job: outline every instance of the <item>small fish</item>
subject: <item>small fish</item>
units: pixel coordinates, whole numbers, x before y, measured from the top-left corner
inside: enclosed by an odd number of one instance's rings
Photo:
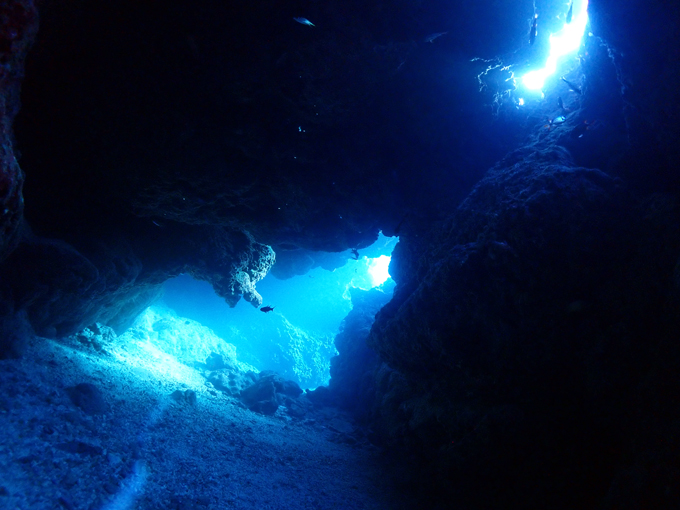
[[[563,101],[561,97],[558,97],[558,102],[557,100],[558,106],[562,109],[564,109],[564,106]]]
[[[448,34],[448,31],[444,32],[436,33],[431,34],[424,38],[424,42],[434,43],[433,42],[434,40],[444,35]]]
[[[548,131],[552,130],[552,128],[564,123],[566,121],[566,117],[564,116],[558,116],[556,117],[548,120],[548,124],[544,126],[548,129]]]
[[[566,24],[570,24],[572,20],[573,10],[573,0],[570,3],[569,9],[567,14],[566,17]]]
[[[529,39],[530,45],[533,45],[535,41],[537,34],[537,21],[538,15],[539,14],[535,13],[533,21],[531,27],[529,35]]]
[[[264,306],[259,310],[265,313],[268,313],[274,310],[275,307],[268,306]]]
[[[561,80],[565,82],[571,90],[575,92],[580,95],[582,94],[582,93],[581,89],[571,82],[562,77]]]
[[[311,26],[315,26],[312,22],[307,19],[303,17],[294,17],[293,19],[297,22],[304,25]]]
[[[352,248],[351,251],[352,257],[353,255],[354,260],[359,260],[359,254],[357,249],[356,248]]]

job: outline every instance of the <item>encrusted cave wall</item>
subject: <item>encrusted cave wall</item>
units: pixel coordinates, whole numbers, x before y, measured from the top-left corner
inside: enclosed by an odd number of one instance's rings
[[[430,125],[420,120],[420,106],[404,99],[416,93],[425,108],[438,107],[430,96],[413,89],[429,87],[428,58],[441,63],[444,54],[429,55],[418,41],[422,27],[405,28],[404,13],[418,11],[417,5],[406,2],[396,11],[381,4],[348,3],[313,6],[309,16],[323,21],[318,31],[294,23],[295,7],[273,2],[236,6],[217,1],[177,2],[161,8],[154,2],[67,2],[40,1],[40,31],[35,3],[14,1],[9,4],[3,97],[10,106],[3,119],[5,142],[3,201],[13,201],[4,216],[6,256],[17,243],[21,211],[22,173],[11,153],[18,146],[22,168],[29,176],[22,191],[27,204],[23,244],[2,264],[2,296],[9,309],[26,312],[32,327],[43,336],[67,335],[97,320],[122,328],[155,297],[159,283],[182,272],[209,281],[231,306],[242,297],[257,306],[260,302],[255,286],[281,252],[280,277],[298,273],[312,250],[334,252],[370,245],[380,229],[388,234],[441,220],[444,212],[508,146],[507,136],[497,140],[480,126],[451,123],[441,114]],[[469,94],[477,85],[452,71],[434,80],[441,92],[452,86]],[[464,146],[480,155],[455,171],[443,163]],[[471,104],[457,114],[473,118],[484,109]],[[455,56],[455,64],[469,66],[463,56]],[[393,123],[403,117],[406,132]],[[427,168],[426,180],[413,169]],[[23,106],[19,110],[19,84]]]
[[[557,116],[557,89],[546,90],[545,101],[525,110],[494,98],[475,78],[494,57],[519,65],[546,48],[521,42],[534,7],[513,2],[324,2],[304,7],[315,28],[293,22],[302,7],[274,1],[236,5],[219,1],[177,2],[162,8],[154,2],[72,2],[11,0],[0,6],[0,261],[1,354],[20,347],[22,334],[63,337],[99,321],[122,331],[156,297],[163,281],[184,272],[208,282],[232,306],[242,297],[256,306],[262,303],[255,286],[281,255],[276,274],[285,278],[329,261],[309,259],[312,251],[336,252],[369,245],[380,231],[401,236],[389,269],[396,283],[394,298],[379,312],[368,339],[376,363],[353,372],[352,353],[366,357],[365,345],[345,343],[328,394],[367,402],[358,412],[372,428],[374,441],[414,467],[411,480],[431,507],[446,508],[452,500],[465,508],[671,508],[680,500],[677,431],[680,294],[680,213],[677,140],[680,134],[678,5],[665,2],[590,0],[590,30],[575,69],[581,79],[582,95],[568,97],[569,119],[558,129],[545,129],[545,119]],[[424,42],[426,35],[447,29],[436,45]],[[366,327],[358,320],[354,341],[362,342]]]

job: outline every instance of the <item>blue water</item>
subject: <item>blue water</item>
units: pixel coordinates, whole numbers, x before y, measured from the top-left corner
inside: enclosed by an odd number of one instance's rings
[[[195,320],[210,328],[220,337],[236,346],[240,360],[250,363],[261,370],[276,370],[294,379],[303,386],[314,386],[327,382],[330,357],[335,354],[333,339],[342,321],[352,308],[349,287],[369,289],[375,286],[375,268],[377,263],[385,261],[385,257],[390,255],[399,238],[386,238],[381,234],[375,244],[359,251],[360,259],[355,261],[347,251],[347,261],[343,266],[331,271],[318,267],[303,275],[281,280],[269,275],[256,285],[263,298],[263,305],[274,307],[274,312],[266,313],[242,300],[232,309],[215,293],[210,284],[185,275],[167,281],[164,286],[163,302],[180,316]]]

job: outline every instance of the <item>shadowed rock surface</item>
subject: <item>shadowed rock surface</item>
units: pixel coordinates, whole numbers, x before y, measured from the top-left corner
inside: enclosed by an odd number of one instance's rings
[[[546,2],[354,1],[292,4],[270,1],[237,5],[219,0],[106,2],[8,0],[0,10],[0,355],[17,354],[32,333],[55,339],[102,326],[121,334],[155,300],[164,281],[183,272],[206,282],[232,307],[242,298],[257,307],[264,303],[255,286],[268,273],[287,279],[316,267],[334,269],[346,261],[337,253],[370,245],[380,232],[400,236],[390,267],[395,293],[369,326],[380,300],[358,306],[346,319],[329,386],[307,394],[311,401],[348,407],[372,430],[370,437],[391,455],[425,508],[570,508],[673,508],[680,505],[680,474],[677,396],[680,390],[680,196],[679,4],[654,0],[590,0],[590,23],[579,56],[564,64],[564,74],[580,86],[577,94],[553,76],[541,96],[520,107],[512,82],[548,54],[548,34],[561,25],[565,6]],[[282,400],[273,380],[264,378],[253,405],[274,413]],[[525,39],[535,8],[540,14],[540,35],[533,46]],[[307,16],[315,27],[295,23],[293,16]],[[228,375],[214,379],[229,388]]]
[[[524,506],[567,508],[602,499],[615,507],[623,501],[662,503],[669,499],[663,479],[652,474],[645,458],[658,455],[675,465],[663,444],[674,441],[669,426],[650,419],[658,405],[678,391],[680,379],[667,371],[680,354],[676,340],[680,303],[672,276],[680,244],[677,203],[662,197],[641,204],[619,182],[598,171],[569,166],[562,153],[536,153],[520,159],[511,155],[487,174],[449,222],[433,233],[425,256],[409,257],[414,251],[394,252],[395,267],[417,267],[412,272],[396,274],[395,298],[379,312],[368,342],[386,363],[378,375],[378,411],[374,416],[386,442],[410,452],[423,471],[417,481],[430,479],[447,497],[475,507]],[[622,489],[632,470],[639,470],[660,485]],[[653,435],[660,443],[643,445]]]
[[[0,9],[0,18],[2,22],[0,29],[0,262],[17,245],[24,207],[22,192],[24,174],[18,164],[13,136],[13,122],[20,108],[20,88],[24,73],[24,61],[35,36],[38,16],[36,7],[31,0],[4,2]]]

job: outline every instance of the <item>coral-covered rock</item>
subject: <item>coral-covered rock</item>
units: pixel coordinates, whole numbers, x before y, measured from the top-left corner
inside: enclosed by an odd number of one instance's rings
[[[680,245],[680,232],[664,216],[678,218],[678,210],[662,199],[641,207],[618,181],[597,170],[572,167],[563,151],[528,151],[512,154],[488,173],[447,223],[433,233],[428,245],[407,237],[401,242],[417,244],[415,249],[395,251],[396,264],[415,268],[397,286],[394,299],[379,312],[368,342],[387,364],[378,373],[374,426],[390,446],[400,445],[436,471],[424,476],[436,481],[433,487],[469,506],[519,505],[528,498],[551,507],[568,497],[571,501],[592,502],[605,493],[616,472],[625,473],[628,461],[618,453],[663,425],[653,422],[629,426],[630,402],[641,391],[661,406],[673,392],[647,389],[648,379],[680,389],[680,379],[657,373],[680,353],[668,344],[669,324],[677,324],[677,311],[668,315],[667,300],[672,288],[670,277]],[[669,353],[662,362],[653,352],[660,347]],[[551,483],[552,477],[566,483],[564,492]]]
[[[267,370],[269,371],[264,371],[259,374],[259,380],[271,380],[274,385],[276,392],[289,397],[294,398],[298,397],[303,391],[298,384],[293,381],[284,379],[281,375],[273,371]]]
[[[241,393],[241,399],[246,406],[251,410],[264,414],[273,415],[282,404],[298,397],[302,394],[302,390],[294,381],[286,380],[276,373],[271,371],[264,371],[259,374],[259,378],[255,383],[244,389]],[[292,406],[294,414],[304,415],[304,407],[298,404]]]
[[[213,371],[208,375],[207,379],[216,389],[234,397],[238,396],[247,388],[257,381],[257,375],[251,371],[244,373],[234,368],[229,369],[222,369]]]
[[[269,377],[258,381],[254,384],[248,387],[241,392],[241,399],[248,408],[252,411],[267,415],[273,415],[277,411],[283,400],[281,396],[277,393],[274,383]]]
[[[376,313],[392,298],[391,288],[394,284],[390,282],[386,284],[388,288],[375,288],[368,291],[357,288],[350,289],[352,309],[342,323],[334,341],[339,354],[331,358],[330,374],[331,378],[328,386],[333,403],[354,413],[357,418],[363,418],[370,411],[375,390],[373,373],[379,365],[378,355],[366,344]]]
[[[99,352],[105,353],[107,347],[115,343],[117,336],[113,329],[100,323],[96,323],[74,335],[76,340],[87,347],[90,347]]]
[[[96,322],[107,324],[120,332],[129,327],[140,312],[159,298],[162,282],[183,270],[196,278],[211,282],[216,291],[229,305],[234,306],[242,296],[257,307],[263,302],[254,285],[265,276],[275,259],[272,248],[254,241],[250,235],[221,229],[199,229],[182,240],[170,238],[151,228],[149,237],[138,238],[134,245],[122,240],[119,232],[105,241],[83,243],[76,240],[77,247],[64,241],[41,238],[26,231],[23,240],[15,251],[0,268],[0,296],[17,308],[26,310],[32,326],[40,335],[48,337],[71,335]],[[168,243],[179,243],[171,248]]]
[[[262,303],[262,298],[254,287],[268,272],[275,262],[275,254],[269,246],[256,242],[252,236],[248,233],[219,228],[206,229],[206,241],[200,242],[205,245],[202,249],[204,254],[199,258],[190,257],[185,261],[188,271],[194,278],[210,282],[218,295],[222,296],[230,306],[235,306],[241,296],[255,307],[259,307]]]

